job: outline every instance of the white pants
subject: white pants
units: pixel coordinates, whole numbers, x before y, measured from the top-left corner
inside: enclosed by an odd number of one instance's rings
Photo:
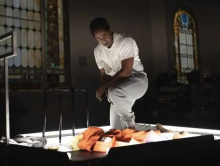
[[[116,129],[120,129],[120,130],[124,129],[128,127],[131,127],[135,125],[135,116],[133,110],[132,112],[132,108],[136,100],[142,97],[146,92],[148,88],[148,80],[146,75],[142,73],[138,74],[133,74],[129,77],[128,78],[124,78],[120,80],[108,89],[108,96],[112,103],[110,107],[110,124],[111,128]]]

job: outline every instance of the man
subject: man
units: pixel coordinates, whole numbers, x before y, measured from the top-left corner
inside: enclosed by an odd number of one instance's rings
[[[133,112],[132,107],[137,99],[141,98],[146,92],[148,87],[148,80],[147,75],[144,71],[144,68],[139,57],[139,51],[136,43],[134,39],[129,36],[125,34],[116,33],[111,31],[108,22],[103,18],[96,18],[90,22],[90,30],[92,34],[99,43],[94,50],[94,54],[96,62],[101,74],[102,84],[96,91],[96,96],[101,102],[103,93],[105,92],[111,103],[110,110],[110,124],[112,128],[117,129],[123,129],[128,128],[135,129],[135,117]]]

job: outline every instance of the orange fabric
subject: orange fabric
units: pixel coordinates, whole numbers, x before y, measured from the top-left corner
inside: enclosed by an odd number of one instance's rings
[[[104,134],[104,137],[112,137],[110,138],[115,137],[116,139],[120,139],[121,137],[121,130],[116,129],[112,129],[110,130]]]
[[[115,145],[114,147],[118,147],[125,146],[134,145],[144,143],[143,141],[138,141],[133,138],[128,142],[117,141],[116,140]]]
[[[136,132],[135,130],[131,129],[126,129],[122,130],[116,129],[111,129],[111,130],[105,133],[104,137],[115,137],[116,139],[116,140],[125,142],[129,142],[131,140],[132,136],[133,133]]]
[[[117,141],[116,140],[115,145],[114,147],[118,147],[127,146],[131,145],[127,142]]]
[[[114,136],[110,142],[96,141],[93,151],[102,152],[106,152],[106,150],[111,148],[115,146],[116,139],[115,138]]]
[[[105,133],[103,130],[103,129],[96,127],[89,127],[88,129],[83,132],[83,137],[81,141],[80,141],[78,145],[80,149],[89,151],[106,152],[107,149],[109,148],[123,146],[135,144],[144,143],[144,140],[149,132],[150,131],[139,131],[132,129],[123,129],[125,130],[112,129]],[[109,142],[105,142],[100,140],[104,137],[109,137],[113,139]],[[160,131],[158,130],[153,131],[155,132],[160,135]]]
[[[145,141],[144,140],[147,136],[149,132],[150,131],[140,131],[136,132],[132,134],[132,138],[133,138],[138,141],[141,142]],[[158,130],[154,130],[155,133],[159,135],[162,133]]]
[[[83,132],[83,137],[81,141],[79,142],[78,147],[83,150],[92,151],[92,149],[96,142],[97,141],[99,140],[101,136],[105,134],[104,130],[100,128],[96,127],[89,127],[88,129]]]
[[[129,143],[131,145],[139,144],[144,143],[146,142],[142,141],[139,141],[133,138],[132,138]]]

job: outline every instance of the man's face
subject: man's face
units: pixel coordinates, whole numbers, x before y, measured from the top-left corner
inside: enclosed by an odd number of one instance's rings
[[[113,43],[113,39],[112,32],[109,30],[99,29],[95,31],[94,32],[94,36],[97,41],[102,45],[109,48],[111,47]]]

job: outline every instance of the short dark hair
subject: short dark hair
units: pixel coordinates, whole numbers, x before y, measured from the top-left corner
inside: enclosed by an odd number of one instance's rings
[[[104,18],[99,17],[94,19],[90,22],[90,30],[93,36],[94,36],[94,31],[99,29],[110,30],[110,27],[106,19]]]

